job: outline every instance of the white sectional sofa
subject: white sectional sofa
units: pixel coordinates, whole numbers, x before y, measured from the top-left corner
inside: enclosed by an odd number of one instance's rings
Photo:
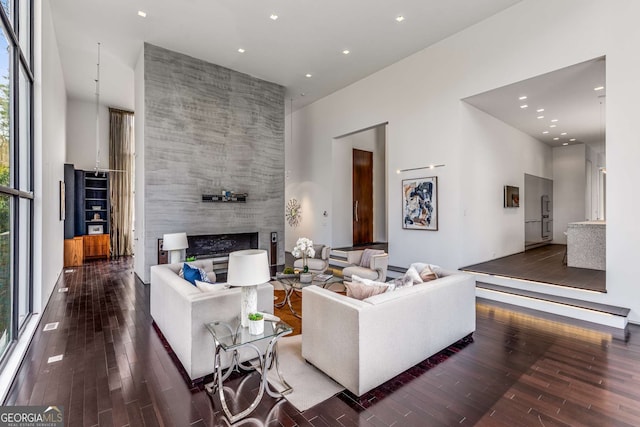
[[[151,266],[150,297],[151,316],[177,356],[192,382],[212,373],[214,369],[214,345],[212,336],[204,325],[215,320],[231,321],[240,315],[240,288],[233,288],[212,292],[204,292],[177,275],[183,263]],[[258,285],[258,311],[273,313],[273,286],[269,284]],[[212,260],[189,262],[209,272],[213,270]],[[241,354],[242,361],[256,357],[255,352]],[[225,357],[222,361],[224,367],[229,366],[229,359]]]
[[[303,289],[302,356],[307,360],[353,393],[359,396],[399,374],[475,331],[475,279],[469,274],[436,269],[439,279],[373,296],[361,301],[315,286],[308,286]]]

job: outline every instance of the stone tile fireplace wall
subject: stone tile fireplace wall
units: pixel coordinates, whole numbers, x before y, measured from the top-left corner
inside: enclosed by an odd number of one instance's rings
[[[145,271],[143,281],[148,282],[149,267],[157,263],[157,240],[165,233],[186,231],[190,235],[252,232],[259,231],[259,248],[270,250],[270,232],[278,232],[278,263],[284,263],[284,131],[284,87],[239,72],[145,43],[144,50],[144,261]],[[202,194],[219,194],[223,189],[248,194],[246,202],[202,203]]]

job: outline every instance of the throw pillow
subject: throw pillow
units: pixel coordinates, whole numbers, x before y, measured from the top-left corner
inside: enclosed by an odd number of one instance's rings
[[[405,276],[411,278],[413,284],[418,284],[423,282],[418,272],[414,267],[410,267],[405,274]]]
[[[216,273],[213,271],[209,272],[208,271],[207,276],[208,278],[210,283],[215,283],[216,281]]]
[[[318,259],[322,259],[322,250],[324,246],[325,245],[319,244],[314,244],[313,247],[315,254],[313,258]]]
[[[409,287],[413,285],[413,279],[409,276],[405,274],[405,275],[395,279],[394,282],[396,291],[398,289],[400,289],[405,287]]]
[[[360,263],[360,266],[366,268],[370,268],[371,264],[371,260],[372,256],[386,253],[383,251],[385,250],[365,249],[363,252]]]
[[[383,293],[387,291],[388,286],[370,285],[366,285],[362,283],[356,282],[344,282],[346,289],[346,296],[360,300],[363,300],[369,297]]]
[[[202,291],[203,292],[214,292],[227,289],[231,286],[226,283],[209,283],[198,280],[195,281],[195,282],[198,289]]]
[[[427,265],[419,274],[419,275],[423,282],[428,282],[434,280],[438,278],[437,274],[431,269],[429,265]]]
[[[204,270],[192,265],[188,264],[189,263],[184,263],[182,268],[183,274],[183,278],[188,281],[193,285],[196,286],[195,281],[198,280],[205,282],[210,283],[209,279],[206,272]]]
[[[388,283],[380,282],[365,278],[363,278],[354,274],[351,278],[353,282],[358,282],[364,284],[368,286],[386,286],[387,288],[387,292],[391,292],[396,289],[394,288],[396,287],[394,283]]]

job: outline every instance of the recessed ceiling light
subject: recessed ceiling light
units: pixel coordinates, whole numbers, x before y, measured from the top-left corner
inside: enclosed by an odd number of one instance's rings
[[[341,52],[345,55],[347,55],[351,52],[347,49],[346,49]]]
[[[545,108],[541,108],[536,110],[538,113],[546,111],[543,109]]]
[[[594,90],[595,91],[599,91],[604,89],[604,86],[597,86],[599,87],[595,87]]]
[[[528,105],[526,104],[524,104],[519,106],[521,107],[519,108],[523,109],[528,108]]]
[[[275,21],[276,20],[278,19],[278,15],[274,14],[271,14],[270,17],[270,19]]]
[[[238,51],[240,53],[244,53],[245,51],[245,49],[241,48],[239,48]]]
[[[312,77],[312,74],[308,73],[305,75],[305,77],[310,78]]]
[[[138,16],[145,18],[147,16],[146,12],[145,12],[141,10],[140,10],[137,12]]]
[[[400,15],[395,18],[397,22],[401,22],[405,20],[404,16]]]
[[[559,137],[554,137],[553,140],[555,141],[559,140]]]
[[[558,119],[552,119],[551,122],[553,123],[558,122]]]
[[[522,100],[528,99],[527,98],[527,96],[521,96],[517,99]]]
[[[560,135],[562,136],[567,135],[567,132],[562,132]]]
[[[542,119],[546,116],[541,115],[536,117],[538,118],[536,119]]]
[[[550,128],[554,128],[558,126],[554,124],[549,126]]]
[[[550,133],[548,132],[550,131],[544,131],[541,133],[546,134]]]
[[[561,145],[565,146],[570,145],[568,144],[570,143],[566,142]]]
[[[572,142],[575,141],[577,140],[575,138],[572,138],[568,140]]]

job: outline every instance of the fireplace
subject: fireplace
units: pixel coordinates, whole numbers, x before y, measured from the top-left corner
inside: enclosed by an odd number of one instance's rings
[[[258,232],[252,232],[248,233],[233,233],[221,234],[199,235],[187,235],[189,247],[186,250],[186,257],[194,256],[198,259],[215,258],[225,258],[233,251],[258,248]],[[167,252],[162,250],[162,237],[158,241],[158,264],[164,264],[168,263],[168,259]]]

